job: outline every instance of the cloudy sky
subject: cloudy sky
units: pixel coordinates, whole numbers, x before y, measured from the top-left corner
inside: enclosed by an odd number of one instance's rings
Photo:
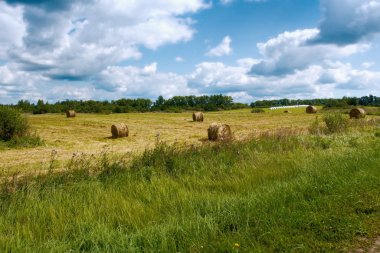
[[[258,99],[281,98],[302,98],[380,95],[380,0],[70,0],[0,0],[0,103],[14,103],[21,99],[35,101],[40,98],[51,102],[68,99],[94,99],[98,100],[141,97],[154,99],[158,96],[170,97],[176,95],[224,94],[232,96],[236,101],[251,102]]]

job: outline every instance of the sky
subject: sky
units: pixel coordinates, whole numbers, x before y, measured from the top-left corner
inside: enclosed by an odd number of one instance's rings
[[[261,99],[335,98],[350,96],[380,95],[380,0],[70,0],[0,0],[0,104],[15,103],[22,98],[34,102],[40,99],[51,102],[69,99],[84,100],[113,100],[123,98],[149,98],[154,100],[160,95],[168,98],[178,95],[201,95],[222,94],[232,96],[234,101],[248,103]]]

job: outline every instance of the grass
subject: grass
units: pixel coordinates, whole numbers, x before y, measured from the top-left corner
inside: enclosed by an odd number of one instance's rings
[[[315,116],[304,113],[304,108],[294,108],[291,115],[284,114],[282,110],[274,111],[267,110],[266,113],[260,114],[249,113],[251,109],[205,113],[205,121],[201,123],[192,122],[192,112],[180,113],[138,113],[105,115],[97,114],[78,114],[76,118],[67,118],[62,114],[28,115],[28,119],[33,131],[44,140],[44,145],[36,148],[14,149],[1,150],[0,169],[2,175],[10,175],[46,169],[44,164],[49,162],[52,150],[57,151],[57,160],[63,164],[72,157],[73,153],[99,154],[105,150],[109,150],[116,154],[130,153],[131,155],[140,154],[147,148],[153,148],[158,136],[159,140],[171,144],[176,143],[182,145],[202,145],[207,137],[207,128],[213,122],[222,122],[230,125],[236,139],[241,140],[254,136],[271,129],[275,129],[280,127],[305,128],[313,121]],[[111,139],[111,124],[124,122],[129,126],[130,134],[128,138],[118,139]]]
[[[340,132],[341,117],[331,118],[332,126],[338,126],[337,134],[331,132],[326,124],[303,112],[304,108],[291,110],[293,114],[284,114],[281,110],[255,114],[247,110],[206,113],[204,123],[191,123],[191,113],[164,114],[160,113],[104,115],[80,115],[72,120],[60,115],[44,115],[28,116],[33,130],[45,140],[45,146],[1,151],[2,183],[0,190],[0,252],[338,252],[366,248],[371,239],[380,234],[380,134],[378,118],[372,117],[368,120],[349,120],[349,129]],[[235,135],[235,142],[211,143],[205,141],[207,127],[213,120],[230,124]],[[110,125],[116,122],[127,122],[130,129],[130,138],[110,139]],[[313,125],[320,130],[308,135],[306,130]],[[47,172],[40,175],[33,173],[41,169]]]
[[[20,149],[23,148],[31,148],[40,146],[44,144],[44,142],[39,136],[35,135],[26,135],[28,136],[16,137],[15,137],[8,141],[0,141],[0,150]]]
[[[304,135],[282,130],[264,134],[258,139],[216,144],[188,147],[158,143],[155,149],[145,151],[141,156],[135,156],[128,161],[112,158],[106,153],[97,158],[86,155],[73,157],[66,166],[68,170],[58,174],[53,173],[33,179],[26,178],[4,185],[0,200],[0,251],[5,252],[219,252],[337,252],[353,250],[361,237],[370,238],[380,233],[380,165],[378,128],[364,130],[335,135]]]

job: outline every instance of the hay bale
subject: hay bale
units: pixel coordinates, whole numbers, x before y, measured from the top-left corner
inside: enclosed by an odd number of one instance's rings
[[[364,109],[360,108],[354,108],[349,112],[350,118],[360,119],[358,118],[364,118],[366,114],[366,111]]]
[[[284,113],[292,113],[288,110],[285,110]]]
[[[66,111],[66,116],[67,118],[71,118],[76,116],[76,112],[73,110],[70,110]]]
[[[115,124],[111,126],[111,131],[113,139],[114,138],[128,137],[129,133],[129,130],[126,124],[122,123],[118,123],[120,124]]]
[[[229,125],[225,124],[217,123],[213,123],[209,126],[208,131],[208,139],[211,140],[215,141],[219,140],[223,141],[232,139],[232,133]]]
[[[194,112],[192,116],[193,116],[193,121],[198,122],[203,122],[204,119],[203,114],[202,112]]]
[[[306,113],[310,114],[317,113],[317,108],[314,106],[310,105],[306,107]]]

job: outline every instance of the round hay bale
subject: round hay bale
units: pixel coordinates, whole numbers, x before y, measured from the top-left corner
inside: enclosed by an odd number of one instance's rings
[[[219,141],[217,140],[224,141],[232,139],[232,133],[229,125],[225,124],[217,123],[213,123],[209,126],[208,131],[208,139],[214,141]]]
[[[310,105],[306,107],[306,113],[310,114],[317,113],[317,108],[314,106]]]
[[[76,116],[76,112],[73,110],[70,110],[66,111],[66,116],[67,118],[71,118]]]
[[[366,111],[364,109],[360,108],[354,108],[350,111],[349,116],[350,114],[350,118],[361,119],[359,118],[364,118],[366,114]]]
[[[292,113],[288,110],[285,110],[284,113]]]
[[[115,124],[111,126],[111,131],[113,139],[114,138],[128,137],[129,133],[129,130],[126,124],[122,123],[118,123],[120,124]]]
[[[204,119],[203,114],[202,112],[194,112],[192,116],[193,116],[193,121],[198,122],[203,122]]]

